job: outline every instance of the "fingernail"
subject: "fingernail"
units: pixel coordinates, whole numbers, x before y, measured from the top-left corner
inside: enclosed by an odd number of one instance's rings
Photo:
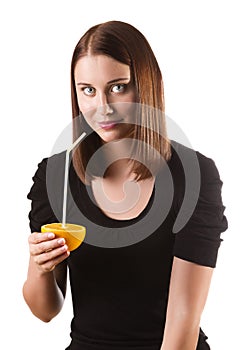
[[[64,244],[65,243],[65,239],[64,238],[60,238],[59,240],[58,238],[58,244]]]
[[[54,233],[51,232],[47,234],[47,237],[50,238],[54,238],[55,237]]]
[[[61,248],[62,251],[66,251],[68,249],[67,245],[65,245],[62,247]]]

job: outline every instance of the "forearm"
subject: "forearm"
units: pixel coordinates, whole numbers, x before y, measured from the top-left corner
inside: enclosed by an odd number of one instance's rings
[[[161,350],[196,350],[199,334],[199,328],[201,316],[205,305],[212,275],[213,269],[209,267],[198,265],[175,257],[173,261],[168,302],[166,313],[166,321],[163,340]]]
[[[182,317],[181,320],[168,321],[165,327],[164,336],[161,348],[161,350],[195,350],[196,348],[199,335],[199,323],[194,321],[189,317]]]
[[[52,318],[58,314],[62,307],[64,299],[63,295],[61,291],[56,282],[53,271],[47,272],[43,272],[37,269],[31,257],[30,260],[27,279],[24,284],[23,289],[23,295],[26,302],[34,315],[40,319],[45,322],[49,322]]]

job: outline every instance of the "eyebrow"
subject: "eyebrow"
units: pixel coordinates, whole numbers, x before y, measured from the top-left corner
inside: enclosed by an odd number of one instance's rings
[[[118,79],[114,79],[107,82],[107,84],[110,84],[122,81],[130,80],[130,78],[116,78]],[[88,86],[92,85],[92,84],[84,82],[78,82],[77,85],[90,85]]]

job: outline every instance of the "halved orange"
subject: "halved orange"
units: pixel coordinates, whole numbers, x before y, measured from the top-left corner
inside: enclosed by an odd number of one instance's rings
[[[54,233],[56,237],[60,237],[65,239],[68,247],[69,251],[71,251],[79,247],[79,246],[83,241],[85,237],[86,233],[86,228],[83,226],[74,224],[66,223],[63,227],[62,223],[50,223],[52,224],[47,224],[42,226],[41,228],[41,232],[43,233],[48,232],[52,232]]]

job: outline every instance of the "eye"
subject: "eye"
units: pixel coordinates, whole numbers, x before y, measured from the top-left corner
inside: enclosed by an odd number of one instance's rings
[[[116,93],[120,93],[124,91],[125,89],[125,84],[117,84],[115,85],[111,88],[112,93],[113,92]]]
[[[88,96],[93,96],[95,93],[95,89],[92,87],[86,87],[82,88],[83,93]]]

